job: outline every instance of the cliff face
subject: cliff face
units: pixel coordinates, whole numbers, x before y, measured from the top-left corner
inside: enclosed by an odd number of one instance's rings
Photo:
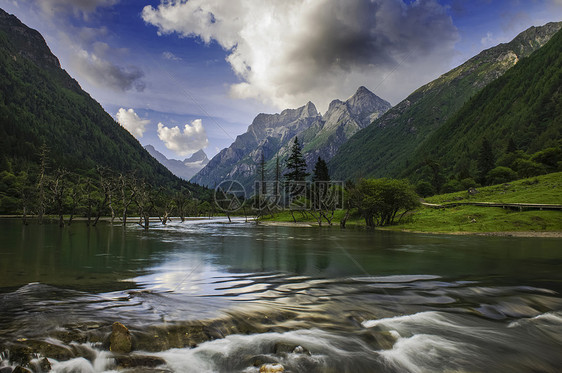
[[[274,168],[275,159],[279,157],[282,164],[287,155],[291,145],[297,136],[302,145],[309,169],[313,168],[318,156],[329,160],[341,145],[355,133],[365,127],[391,107],[389,103],[381,99],[364,87],[360,87],[355,94],[346,101],[334,100],[325,114],[321,116],[311,102],[297,109],[288,109],[278,114],[259,114],[248,128],[247,132],[239,136],[229,148],[223,150],[208,163],[191,181],[212,187],[227,179],[237,180],[250,190],[256,177],[256,166],[260,162],[262,154],[269,170]]]
[[[303,142],[303,149],[307,163],[311,170],[313,167],[319,156],[328,162],[334,156],[339,148],[350,138],[360,130],[368,126],[376,119],[390,109],[391,105],[386,101],[380,98],[364,87],[360,87],[355,94],[345,101],[335,100],[331,102],[327,111],[322,118],[322,126],[317,130],[311,130],[307,131],[300,136]],[[283,154],[287,152],[288,148],[284,150]]]
[[[259,114],[248,128],[247,132],[237,137],[229,148],[224,149],[211,160],[191,181],[212,187],[227,179],[239,180],[247,185],[252,183],[256,164],[260,158],[263,151],[266,160],[273,157],[282,145],[286,143],[296,135],[307,129],[317,125],[321,118],[313,104],[309,102],[304,106],[297,109],[288,109],[278,114]]]

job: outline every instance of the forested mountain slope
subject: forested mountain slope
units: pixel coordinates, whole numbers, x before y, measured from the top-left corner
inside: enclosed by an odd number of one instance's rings
[[[473,96],[518,63],[523,58],[528,56],[548,42],[551,37],[562,27],[560,23],[550,23],[541,27],[533,27],[521,33],[509,43],[499,45],[482,52],[465,63],[417,90],[366,128],[358,132],[348,141],[340,147],[336,155],[329,163],[333,178],[342,179],[361,177],[403,176],[405,171],[419,161],[415,156],[425,142]]]
[[[476,164],[482,144],[485,138],[490,142],[496,160],[505,154],[511,141],[515,149],[531,154],[546,148],[555,148],[561,146],[562,134],[562,31],[559,31],[548,43],[530,56],[521,60],[518,64],[483,89],[420,145],[413,158],[421,161],[429,159],[433,162],[439,164],[445,174],[455,174],[468,171],[475,177]],[[417,163],[405,171],[404,175],[419,173],[424,164]]]
[[[132,172],[154,185],[166,186],[189,185],[176,177],[150,155],[130,133],[123,128],[62,69],[57,58],[53,55],[41,35],[23,24],[15,17],[0,10],[0,168],[14,173],[24,170],[33,173],[39,162],[39,149],[43,144],[47,145],[50,168],[61,168],[81,174],[87,174],[99,166],[117,172],[128,173]]]

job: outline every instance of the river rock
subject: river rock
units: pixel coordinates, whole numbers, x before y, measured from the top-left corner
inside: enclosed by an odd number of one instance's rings
[[[13,344],[8,347],[8,354],[9,358],[8,358],[11,363],[25,366],[30,362],[33,351],[30,347],[22,344]]]
[[[364,331],[361,335],[364,340],[371,345],[376,349],[381,349],[385,350],[392,349],[397,340],[397,339],[390,331],[381,330],[376,327]]]
[[[264,365],[278,363],[278,360],[268,355],[257,355],[250,358],[250,364],[255,367],[260,367]]]
[[[126,326],[119,322],[114,322],[112,326],[112,332],[110,336],[110,351],[117,353],[129,353],[132,349],[132,340],[131,335],[129,331]]]
[[[303,354],[310,355],[310,353],[307,349],[302,346],[293,344],[292,343],[282,342],[277,342],[274,346],[274,353],[277,354],[289,354],[287,353]]]
[[[57,343],[57,341],[49,342],[41,340],[30,340],[25,342],[33,351],[34,353],[38,353],[43,356],[51,358],[62,361],[71,359],[75,356],[72,350],[68,347]]]
[[[166,361],[158,357],[153,356],[135,355],[124,355],[115,357],[115,362],[118,368],[122,369],[125,368],[141,368],[139,367],[152,368],[166,364]]]
[[[0,369],[0,373],[12,373],[13,371],[14,370],[10,367],[3,367],[1,368]]]
[[[278,373],[285,372],[283,365],[277,363],[275,364],[265,364],[260,367],[259,372],[260,373]]]
[[[32,373],[32,371],[19,365],[11,372],[14,373]]]
[[[52,368],[50,363],[48,359],[46,358],[42,358],[39,363],[39,367],[42,372],[50,372]]]

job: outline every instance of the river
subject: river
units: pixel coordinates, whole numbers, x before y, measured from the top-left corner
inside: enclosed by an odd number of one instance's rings
[[[521,238],[411,234],[375,231],[259,226],[238,219],[231,223],[219,219],[156,224],[147,232],[136,226],[123,227],[106,223],[90,228],[79,222],[60,230],[56,225],[22,225],[19,221],[0,220],[0,370],[22,364],[35,371],[72,372],[258,372],[262,364],[282,364],[286,372],[561,372],[562,364],[562,240],[554,238]],[[129,355],[144,360],[135,366],[120,363],[118,355],[108,351],[107,341],[113,323],[118,320],[132,332],[134,351]],[[49,367],[39,368],[43,355],[48,355]]]

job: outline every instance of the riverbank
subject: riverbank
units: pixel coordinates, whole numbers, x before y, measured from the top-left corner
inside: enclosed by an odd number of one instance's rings
[[[418,233],[526,237],[549,237],[562,238],[562,211],[556,210],[549,211],[536,208],[515,209],[489,206],[491,202],[499,204],[541,204],[558,205],[562,203],[562,172],[550,174],[472,190],[470,194],[466,191],[433,196],[425,199],[427,203],[408,213],[394,225],[375,228],[379,230]],[[285,225],[304,226],[318,226],[318,222],[308,213],[294,213],[295,223],[290,212],[285,211],[262,219],[259,223],[270,225]],[[346,222],[346,227],[366,229],[365,222],[357,210],[351,210],[350,219]],[[346,212],[342,210],[335,212],[332,225],[338,227]],[[486,202],[481,205],[471,205],[462,203],[477,203]],[[324,220],[321,226],[330,226]]]
[[[505,231],[483,232],[457,231],[449,231],[445,232],[435,231],[421,231],[406,229],[399,229],[399,225],[395,227],[379,227],[375,230],[382,231],[389,231],[418,234],[436,234],[459,235],[491,236],[502,237],[526,237],[549,238],[562,238],[562,231]],[[260,221],[258,225],[269,226],[308,228],[320,227],[317,224],[300,222],[266,221]],[[330,226],[328,225],[324,225],[321,227],[339,228],[339,224]]]

